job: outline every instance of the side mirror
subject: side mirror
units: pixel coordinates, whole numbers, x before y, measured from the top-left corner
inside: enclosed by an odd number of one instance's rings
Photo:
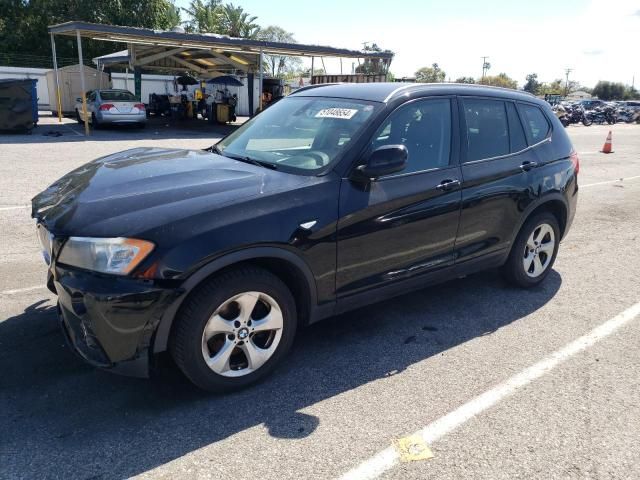
[[[372,152],[365,163],[356,168],[356,174],[359,179],[364,180],[373,180],[383,176],[402,171],[406,166],[408,155],[408,149],[403,145],[386,145],[378,148]]]
[[[82,102],[82,98],[81,97],[77,97],[76,100],[77,103],[81,103]]]

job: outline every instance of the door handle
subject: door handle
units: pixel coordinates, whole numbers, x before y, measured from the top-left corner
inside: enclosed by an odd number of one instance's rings
[[[525,172],[537,167],[538,165],[538,163],[534,161],[525,161],[520,165],[521,170],[525,171]]]
[[[435,189],[446,191],[451,190],[452,188],[460,186],[460,180],[456,179],[446,179],[440,182],[440,184],[436,185]]]

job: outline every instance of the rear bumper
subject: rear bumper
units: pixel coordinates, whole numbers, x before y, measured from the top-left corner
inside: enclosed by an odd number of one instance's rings
[[[86,272],[67,270],[56,267],[53,284],[58,297],[58,308],[61,326],[65,336],[70,345],[84,360],[92,365],[126,375],[145,377],[149,375],[151,345],[155,331],[164,312],[182,291],[178,289],[170,289],[157,287],[151,282],[136,279],[100,276]]]
[[[104,112],[101,111],[96,114],[98,120],[102,123],[144,123],[147,121],[146,112],[142,112],[133,114],[116,113]]]

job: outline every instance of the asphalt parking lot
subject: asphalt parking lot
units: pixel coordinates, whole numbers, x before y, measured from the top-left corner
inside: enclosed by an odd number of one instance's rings
[[[120,479],[130,477],[172,479],[331,479],[350,473],[350,478],[421,479],[640,479],[640,317],[628,313],[640,300],[638,241],[640,234],[640,125],[572,126],[568,130],[581,159],[579,206],[573,226],[561,247],[553,272],[542,286],[526,291],[507,287],[495,271],[477,274],[336,317],[301,331],[289,359],[268,381],[231,395],[205,395],[186,382],[169,362],[159,378],[144,380],[115,376],[83,365],[66,346],[56,323],[54,297],[44,287],[44,270],[28,206],[31,197],[67,171],[99,156],[138,146],[205,148],[223,133],[191,128],[163,128],[161,122],[146,130],[104,129],[85,139],[78,125],[45,119],[32,135],[0,135],[0,478]],[[393,442],[422,429],[431,432],[433,459],[411,462],[379,462]],[[610,128],[613,132],[613,155],[598,153]],[[579,347],[567,349],[578,338]]]

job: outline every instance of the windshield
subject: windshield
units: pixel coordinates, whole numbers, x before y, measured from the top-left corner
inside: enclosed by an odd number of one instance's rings
[[[319,171],[334,161],[361,130],[375,110],[375,103],[345,99],[302,97],[288,97],[274,104],[216,145],[216,149],[222,154],[229,157],[256,161],[279,169],[308,174]]]
[[[118,101],[136,101],[136,98],[131,92],[122,90],[124,91],[101,91],[100,96],[103,100]]]

